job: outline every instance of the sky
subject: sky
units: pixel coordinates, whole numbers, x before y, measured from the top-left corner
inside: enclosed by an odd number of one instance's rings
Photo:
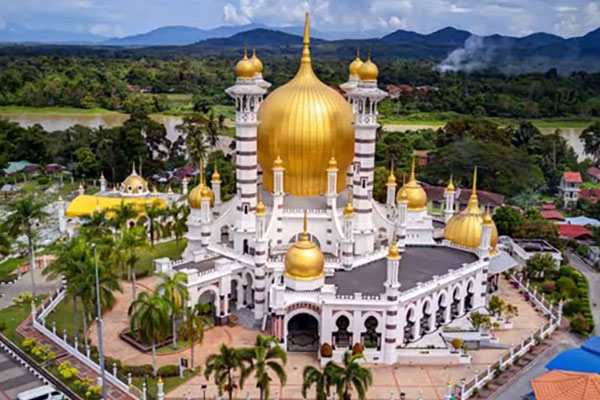
[[[600,0],[346,0],[308,0],[308,7],[311,11],[311,25],[317,29],[325,31],[341,31],[366,30],[393,31],[399,29],[413,30],[422,33],[428,33],[447,26],[452,26],[481,35],[498,33],[519,36],[541,31],[557,34],[565,37],[578,36],[600,27]],[[4,29],[10,24],[17,24],[32,29],[52,29],[75,32],[87,32],[110,37],[118,37],[145,32],[160,26],[181,25],[208,28],[224,25],[235,25],[258,22],[273,26],[296,26],[302,24],[306,3],[301,0],[0,0],[0,29]]]

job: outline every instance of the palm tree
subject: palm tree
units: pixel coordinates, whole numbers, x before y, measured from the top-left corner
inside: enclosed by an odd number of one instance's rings
[[[121,204],[111,210],[114,214],[111,222],[115,228],[121,229],[128,228],[128,221],[138,216],[139,212],[133,204],[129,203],[121,202]]]
[[[206,118],[198,113],[189,114],[183,117],[183,123],[175,127],[185,138],[186,145],[190,158],[194,165],[198,165],[202,159],[205,159],[206,154],[208,151],[208,147],[205,140],[206,132]]]
[[[8,234],[4,230],[0,230],[0,255],[5,256],[9,254],[10,252],[12,243],[10,238]]]
[[[135,300],[133,301],[128,310],[128,314],[130,317],[130,334],[136,337],[143,343],[152,347],[152,362],[155,377],[157,372],[156,361],[156,345],[163,342],[169,334],[170,327],[169,310],[169,304],[163,297],[153,293],[141,292]]]
[[[241,350],[242,354],[242,359],[249,364],[242,369],[240,381],[240,386],[242,389],[246,379],[253,373],[256,379],[260,394],[260,400],[269,399],[270,384],[272,380],[269,374],[270,369],[276,374],[281,385],[285,385],[287,376],[283,367],[287,361],[287,353],[279,346],[276,338],[272,336],[266,336],[258,335],[254,347]]]
[[[145,231],[143,227],[137,226],[121,232],[120,240],[118,244],[122,251],[123,259],[124,263],[127,265],[128,273],[128,278],[132,283],[132,292],[133,298],[136,298],[136,279],[135,266],[139,258],[138,251],[146,247],[148,243]]]
[[[186,220],[189,213],[189,208],[182,204],[178,205],[174,203],[167,210],[167,214],[171,219],[171,231],[175,237],[176,247],[178,258],[180,255],[180,242],[181,238],[187,230],[187,225]]]
[[[213,374],[214,377],[214,381],[218,388],[219,392],[219,396],[223,396],[223,389],[227,390],[229,399],[231,400],[233,396],[233,391],[235,387],[233,376],[234,371],[238,369],[243,371],[244,367],[244,360],[242,354],[242,350],[229,347],[224,344],[222,344],[219,350],[219,353],[210,355],[206,360],[205,371],[205,377],[208,381]]]
[[[323,370],[311,365],[306,366],[303,371],[303,379],[302,394],[303,398],[307,398],[307,392],[312,385],[316,385],[316,400],[325,400],[330,397],[330,387],[335,383],[334,380],[335,363],[329,362]]]
[[[144,204],[143,211],[145,218],[147,222],[150,239],[151,247],[154,248],[155,235],[157,231],[160,231],[161,227],[159,219],[165,212],[162,208],[160,203],[158,200],[152,201],[154,202]]]
[[[82,227],[82,229],[85,229],[87,235],[90,239],[94,239],[101,238],[107,235],[110,231],[108,224],[109,222],[106,216],[106,211],[102,210],[103,211],[95,211],[90,215],[89,219]]]
[[[205,119],[206,133],[208,141],[213,150],[219,142],[221,136],[225,127],[224,123],[226,118],[221,114],[215,119],[214,110],[211,110],[207,117]]]
[[[334,363],[330,363],[329,370],[330,375],[335,383],[338,396],[343,400],[351,400],[351,392],[352,386],[356,390],[359,400],[364,400],[369,386],[371,385],[373,380],[372,373],[369,369],[362,366],[357,360],[365,358],[362,354],[353,355],[348,350],[344,355],[342,366]]]
[[[212,325],[212,320],[208,315],[210,308],[210,306],[206,304],[200,303],[193,307],[187,307],[182,310],[183,320],[180,326],[180,331],[190,343],[191,367],[192,371],[195,368],[194,347],[196,340],[201,344],[203,342],[204,336],[205,328]]]
[[[35,264],[34,241],[35,233],[34,229],[37,224],[42,222],[47,217],[47,213],[43,209],[45,204],[30,195],[25,197],[20,198],[9,204],[9,214],[6,218],[5,224],[5,228],[12,237],[15,238],[22,234],[26,235],[28,242],[28,247],[30,264],[31,280],[33,297],[35,298],[36,295],[34,274],[35,270]]]
[[[180,313],[183,306],[189,297],[186,285],[188,281],[187,275],[185,273],[178,271],[173,276],[163,273],[157,273],[156,275],[162,282],[155,288],[156,292],[161,294],[171,305],[171,317],[172,325],[173,347],[177,348],[177,333],[176,318]]]

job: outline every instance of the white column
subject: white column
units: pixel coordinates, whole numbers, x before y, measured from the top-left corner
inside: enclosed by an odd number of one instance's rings
[[[447,187],[444,193],[445,204],[444,211],[444,218],[445,222],[448,222],[450,218],[454,215],[455,211],[455,207],[454,203],[455,197],[456,192],[451,188],[453,187],[452,180],[448,186],[452,185],[451,187]]]
[[[66,233],[67,230],[65,212],[65,203],[61,196],[60,195],[57,204],[57,212],[59,224],[59,231],[62,235],[62,233]]]
[[[254,316],[256,320],[262,320],[265,314],[267,308],[266,297],[266,273],[265,268],[268,256],[268,238],[265,237],[266,229],[266,216],[262,199],[260,199],[258,205],[255,217],[256,221],[255,248],[254,263],[255,263],[253,287],[254,291]]]
[[[354,232],[353,228],[354,212],[351,201],[350,196],[348,199],[348,203],[345,208],[343,214],[343,239],[341,243],[341,252],[340,257],[343,267],[348,270],[351,269],[353,263],[354,249]]]
[[[182,181],[182,193],[185,197],[188,193],[188,191],[189,181],[187,177],[184,177]]]
[[[397,210],[396,231],[398,246],[400,251],[404,252],[406,245],[407,225],[407,221],[408,201],[405,194],[402,191],[400,200],[397,204]]]
[[[100,179],[99,178],[100,188],[100,192],[106,192],[106,180],[102,172]]]
[[[329,162],[329,166],[327,170],[327,190],[326,194],[327,202],[328,207],[335,207],[335,204],[337,196],[337,178],[338,172],[337,163],[334,157],[332,156]]]

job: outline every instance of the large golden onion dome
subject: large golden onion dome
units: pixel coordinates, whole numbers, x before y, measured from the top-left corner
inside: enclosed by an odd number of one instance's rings
[[[242,59],[237,63],[235,68],[236,72],[236,77],[244,79],[250,79],[254,77],[255,73],[255,68],[254,64],[247,56],[247,50],[248,49],[244,48],[244,55]]]
[[[358,48],[357,51],[356,57],[351,63],[349,66],[349,75],[354,77],[358,77],[358,72],[360,68],[363,64],[363,62],[360,57],[360,51]]]
[[[300,67],[296,75],[291,81],[272,92],[259,107],[258,117],[260,124],[258,128],[258,160],[262,168],[265,189],[273,192],[273,163],[278,155],[283,159],[286,172],[284,182],[284,191],[295,196],[315,196],[326,192],[327,176],[326,171],[331,154],[335,154],[339,169],[337,183],[337,189],[340,193],[346,186],[345,174],[354,156],[354,143],[353,114],[350,106],[341,95],[318,79],[312,69],[309,46],[309,18],[307,13],[304,33],[302,57]]]
[[[403,196],[404,196],[408,203],[407,209],[413,211],[418,211],[426,209],[427,197],[425,190],[422,187],[416,180],[415,173],[415,158],[413,157],[410,176],[408,182],[403,185],[400,189],[397,195],[397,201],[400,201]]]
[[[263,68],[263,64],[256,54],[256,49],[254,48],[253,47],[252,56],[250,59],[253,65],[254,69],[254,73],[255,75],[260,74],[262,74]]]
[[[210,207],[214,206],[215,197],[214,193],[206,184],[204,175],[204,171],[202,161],[200,167],[200,175],[199,184],[193,188],[190,192],[188,196],[188,203],[191,208],[196,209],[201,209],[201,201],[206,198],[210,199]]]
[[[372,82],[377,81],[378,76],[379,72],[377,65],[373,62],[372,62],[370,54],[369,54],[367,59],[360,67],[358,71],[358,76],[361,81]]]
[[[129,194],[140,194],[148,192],[148,185],[146,180],[142,177],[138,175],[135,169],[135,165],[134,165],[131,173],[122,183],[122,192]]]
[[[491,243],[492,253],[495,253],[498,240],[498,232],[495,224],[489,213],[484,213],[479,206],[476,190],[476,170],[475,168],[473,183],[472,193],[469,199],[467,207],[462,211],[451,218],[446,225],[444,233],[444,238],[454,244],[475,249],[479,246],[482,232],[482,227],[484,224],[492,226]]]
[[[291,245],[287,251],[285,257],[285,277],[296,280],[316,280],[324,277],[324,267],[325,263],[324,256],[317,244],[309,240],[307,229],[307,218],[305,210],[303,226],[303,233],[300,240]]]

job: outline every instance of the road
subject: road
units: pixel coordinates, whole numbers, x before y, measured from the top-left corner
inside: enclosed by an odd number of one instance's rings
[[[595,335],[600,335],[600,274],[593,269],[578,256],[570,251],[567,253],[571,266],[576,269],[584,275],[588,281],[589,287],[588,293],[589,293],[590,308],[592,313],[595,327],[594,332]]]
[[[16,399],[19,393],[45,385],[42,381],[37,378],[1,349],[0,352],[0,400],[12,400]]]
[[[28,272],[22,276],[20,280],[13,284],[0,286],[0,309],[2,309],[12,305],[12,298],[17,296],[24,291],[31,291],[32,288],[30,272]],[[47,282],[43,276],[40,269],[35,269],[35,278],[37,294],[47,294],[57,289],[58,282]]]

